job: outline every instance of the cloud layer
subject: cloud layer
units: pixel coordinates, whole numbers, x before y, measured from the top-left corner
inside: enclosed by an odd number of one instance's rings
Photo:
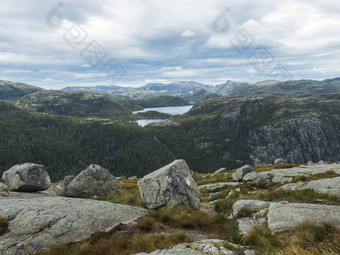
[[[62,88],[67,86],[106,85],[113,83],[124,86],[139,86],[149,82],[170,82],[186,80],[193,80],[211,84],[223,83],[228,79],[247,81],[255,81],[267,79],[307,78],[318,79],[340,76],[340,3],[333,0],[309,0],[293,1],[263,0],[259,1],[181,0],[99,0],[95,1],[79,0],[63,0],[62,4],[53,1],[39,0],[31,2],[24,0],[14,0],[0,2],[0,79],[24,82],[47,88]],[[98,47],[86,47],[95,40]],[[114,58],[113,65],[105,65]],[[76,29],[70,30],[74,25]]]

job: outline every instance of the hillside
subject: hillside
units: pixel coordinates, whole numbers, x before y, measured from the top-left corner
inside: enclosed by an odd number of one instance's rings
[[[153,134],[133,123],[122,123],[95,118],[87,119],[58,116],[36,113],[31,113],[4,102],[0,102],[0,175],[11,166],[19,163],[30,162],[45,164],[53,180],[60,180],[67,174],[75,174],[81,169],[92,163],[100,164],[116,176],[124,175],[131,176],[136,175],[141,176],[152,170],[165,164],[174,159],[173,155],[164,145],[155,139]]]
[[[175,158],[184,158],[196,172],[208,172],[224,167],[230,170],[245,164],[263,164],[273,163],[274,159],[282,157],[291,163],[303,163],[311,160],[315,162],[322,160],[333,162],[340,160],[339,134],[340,130],[340,95],[329,95],[286,97],[230,97],[210,99],[196,104],[187,114],[171,118],[175,125],[161,125],[155,124],[142,128],[133,123],[120,119],[80,118],[51,116],[47,114],[30,113],[2,102],[0,129],[1,133],[0,156],[1,172],[12,165],[23,162],[38,162],[50,167],[49,171],[54,179],[59,179],[63,176],[85,166],[86,164],[95,163],[106,167],[115,175],[140,176]]]
[[[22,83],[18,83],[7,81],[0,80],[0,100],[8,102],[14,103],[20,98],[26,95],[39,91],[43,90],[44,89],[38,87]]]
[[[19,99],[17,105],[31,111],[41,112],[53,114],[73,116],[79,116],[83,117],[86,116],[109,117],[117,115],[122,115],[131,113],[132,112],[109,96],[102,93],[83,91],[75,91],[75,92],[52,90],[48,91],[42,91],[32,94],[31,94]]]
[[[331,162],[340,161],[340,139],[339,135],[340,129],[340,95],[333,95],[303,96],[279,98],[275,97],[227,97],[208,100],[197,103],[186,115],[176,118],[177,126],[147,127],[157,133],[156,137],[170,148],[176,157],[184,158],[198,171],[219,169],[220,167],[235,168],[243,164],[265,164],[272,163],[277,158],[283,157],[292,163],[303,163],[311,160],[315,162],[326,160]]]

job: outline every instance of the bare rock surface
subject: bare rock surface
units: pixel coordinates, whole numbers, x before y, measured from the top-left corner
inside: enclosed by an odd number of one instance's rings
[[[329,178],[323,179],[307,182],[302,182],[287,184],[279,188],[279,189],[288,190],[303,190],[310,189],[315,191],[315,192],[332,194],[338,196],[340,196],[340,177],[335,177],[333,178]]]
[[[275,182],[292,181],[290,180],[292,179],[288,177],[303,176],[309,176],[317,174],[321,174],[326,172],[329,171],[333,171],[338,174],[340,174],[340,164],[323,164],[321,165],[316,164],[312,165],[302,165],[298,167],[279,169],[257,173],[260,175],[266,176],[269,175],[272,177],[275,177],[271,180]]]
[[[207,239],[209,240],[196,241],[198,242],[190,243],[184,243],[176,245],[169,249],[162,250],[158,250],[151,253],[139,253],[136,255],[147,255],[145,254],[154,255],[236,255],[237,253],[227,249],[222,245],[227,244],[233,245],[229,243],[228,242],[216,239]]]
[[[234,203],[233,208],[233,213],[236,217],[241,208],[245,208],[253,214],[249,217],[245,217],[238,220],[240,230],[243,234],[247,234],[250,229],[248,226],[253,226],[257,224],[262,224],[267,221],[268,226],[273,233],[289,231],[293,231],[298,224],[307,220],[313,222],[319,223],[324,222],[328,222],[334,225],[335,227],[340,228],[340,206],[320,205],[316,204],[298,203],[291,203],[269,202],[254,200],[239,200]]]
[[[177,204],[182,207],[188,209],[197,209],[200,207],[201,195],[197,186],[193,178],[192,178],[190,170],[187,164],[184,160],[177,160],[147,175],[137,183],[140,191],[141,196],[148,209],[153,209],[165,206],[171,206]]]
[[[267,217],[268,227],[271,229],[273,233],[279,232],[290,231],[294,230],[297,224],[307,220],[313,222],[319,223],[324,222],[328,222],[333,223],[335,227],[340,228],[340,206],[318,205],[314,204],[298,203],[290,203],[286,204],[278,203],[271,203],[268,212]]]
[[[31,163],[22,164],[16,165],[11,168],[3,173],[2,179],[7,186],[11,191],[25,191],[30,192],[47,190],[51,185],[51,181],[49,175],[45,169],[44,165],[40,165]]]
[[[55,245],[79,241],[86,239],[92,234],[99,231],[109,231],[117,225],[121,223],[127,223],[146,215],[147,211],[144,209],[121,205],[114,204],[107,202],[85,199],[58,197],[53,197],[43,193],[23,193],[11,192],[11,197],[0,197],[0,215],[3,215],[9,222],[9,231],[0,236],[0,255],[23,255],[35,253],[39,251],[48,249]]]

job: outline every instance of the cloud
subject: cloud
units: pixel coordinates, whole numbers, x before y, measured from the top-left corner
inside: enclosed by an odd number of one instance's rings
[[[196,35],[195,33],[189,30],[187,30],[182,33],[181,34],[182,37],[192,37]]]
[[[196,80],[212,84],[221,83],[225,77],[236,80],[256,81],[267,78],[265,73],[254,72],[253,68],[248,62],[248,56],[259,46],[265,47],[275,58],[275,64],[282,64],[294,74],[294,78],[314,78],[321,79],[339,75],[338,64],[340,60],[340,35],[338,31],[340,24],[340,3],[333,0],[309,0],[293,1],[265,0],[259,1],[233,0],[225,2],[218,0],[175,0],[171,1],[159,0],[99,0],[95,2],[87,0],[63,0],[63,6],[58,9],[64,21],[60,29],[51,29],[45,22],[47,15],[57,6],[58,2],[39,0],[28,2],[24,0],[0,1],[0,73],[1,79],[25,82],[48,88],[61,88],[67,85],[77,84],[110,84],[107,76],[99,73],[101,67],[113,57],[126,71],[126,75],[119,81],[119,85],[142,85],[149,81],[163,81]],[[82,50],[95,39],[109,54],[97,67],[91,67],[81,56]],[[87,38],[74,49],[65,41],[63,37],[72,24],[79,24],[86,32]],[[254,44],[241,54],[234,48],[230,41],[240,29],[245,29],[254,39]],[[224,33],[216,33],[212,25],[218,16],[230,23],[230,29]]]

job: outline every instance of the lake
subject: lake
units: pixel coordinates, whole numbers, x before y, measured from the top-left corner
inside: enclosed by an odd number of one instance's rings
[[[137,122],[139,126],[144,127],[149,124],[153,123],[166,122],[170,122],[170,120],[166,119],[141,119],[143,120],[139,120],[135,121]]]
[[[147,108],[144,109],[139,111],[134,111],[133,114],[141,113],[151,111],[157,111],[163,113],[174,115],[180,115],[185,113],[189,111],[193,106],[191,105],[187,106],[177,106],[165,107]]]

